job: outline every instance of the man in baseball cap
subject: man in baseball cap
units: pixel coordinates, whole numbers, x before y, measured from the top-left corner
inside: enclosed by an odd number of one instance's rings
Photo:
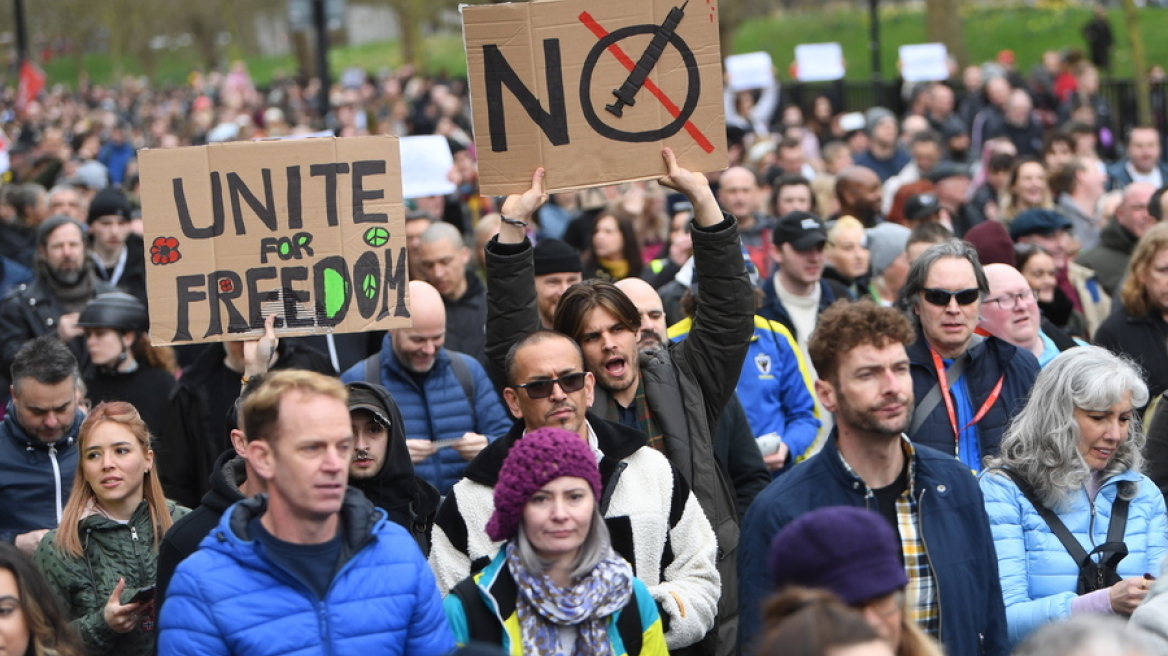
[[[773,247],[770,255],[779,268],[770,281],[763,283],[765,303],[758,311],[759,315],[782,324],[794,335],[806,359],[806,344],[816,324],[818,314],[838,299],[851,297],[850,293],[842,284],[822,278],[825,262],[823,251],[827,238],[826,228],[821,220],[811,212],[795,211],[780,218],[772,234]]]

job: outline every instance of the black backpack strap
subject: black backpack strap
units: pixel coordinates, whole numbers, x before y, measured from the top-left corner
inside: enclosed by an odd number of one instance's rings
[[[1087,552],[1055,513],[1043,505],[1028,482],[1014,471],[1007,469],[1000,470],[1010,477],[1019,489],[1033,506],[1080,568],[1086,564],[1089,557]]]
[[[363,361],[364,365],[364,381],[377,384],[381,384],[379,363],[380,355],[380,351],[368,357]]]
[[[616,627],[624,646],[626,654],[633,655],[640,654],[643,646],[643,630],[637,596],[634,588],[628,604],[622,609],[616,623]]]
[[[466,397],[470,408],[471,416],[473,425],[477,428],[477,417],[475,400],[476,396],[475,384],[469,367],[464,359],[466,356],[460,352],[448,351],[450,358],[452,371],[461,386]]]
[[[1133,499],[1138,488],[1138,484],[1128,481],[1120,481],[1118,485],[1116,498],[1112,505],[1112,511],[1107,536],[1107,542],[1123,542],[1131,499]]]
[[[488,609],[476,584],[473,577],[468,577],[455,586],[451,591],[459,600],[462,604],[467,622],[469,641],[497,645],[503,644],[503,627]]]

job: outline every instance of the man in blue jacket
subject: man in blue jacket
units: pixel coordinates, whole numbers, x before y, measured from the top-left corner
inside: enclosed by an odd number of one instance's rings
[[[831,506],[863,507],[882,515],[898,533],[907,577],[904,609],[923,631],[941,641],[948,656],[1004,655],[1010,653],[995,549],[979,488],[970,470],[949,455],[910,442],[904,434],[912,415],[914,397],[907,346],[915,339],[913,328],[900,312],[865,301],[836,304],[822,314],[809,348],[819,377],[815,387],[824,407],[835,415],[835,427],[823,450],[778,479],[758,496],[742,523],[739,564],[741,618],[738,645],[745,651],[759,634],[760,607],[772,590],[765,575],[772,538],[785,526],[812,509]]]
[[[433,286],[420,280],[408,283],[412,327],[388,331],[381,350],[372,360],[360,362],[341,375],[342,382],[366,381],[379,383],[390,391],[403,415],[408,447],[416,473],[445,495],[462,477],[467,464],[490,442],[507,432],[511,425],[494,386],[480,363],[468,355],[444,348],[447,318],[442,297]]]
[[[266,485],[267,494],[235,503],[200,545],[201,549],[178,566],[160,616],[159,654],[163,656],[225,654],[277,655],[294,653],[444,655],[455,647],[432,573],[412,537],[355,489],[346,487],[355,442],[349,418],[346,389],[336,379],[307,371],[288,370],[272,374],[244,401],[241,417],[245,435],[257,437],[247,444],[247,461]]]
[[[989,285],[975,250],[968,243],[953,239],[928,248],[912,265],[903,291],[919,330],[916,341],[908,347],[916,406],[907,433],[914,443],[926,445],[955,457],[975,472],[981,471],[984,457],[996,454],[1007,424],[1022,408],[1040,369],[1034,355],[1001,339],[975,334],[983,298],[989,294]]]
[[[13,543],[25,553],[32,554],[45,534],[59,523],[63,508],[70,494],[78,459],[76,435],[84,415],[77,407],[78,364],[67,346],[53,336],[42,336],[25,343],[16,354],[11,370],[13,383],[5,417],[0,426],[0,539]]]

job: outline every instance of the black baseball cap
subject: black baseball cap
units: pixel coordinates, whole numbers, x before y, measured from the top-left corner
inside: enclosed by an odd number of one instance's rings
[[[803,211],[793,211],[780,218],[773,232],[773,242],[776,247],[788,242],[796,251],[805,251],[827,242],[827,235],[824,223],[812,213]]]

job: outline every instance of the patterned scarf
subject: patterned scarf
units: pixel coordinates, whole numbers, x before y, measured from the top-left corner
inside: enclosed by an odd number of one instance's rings
[[[638,382],[636,393],[632,407],[636,410],[637,428],[648,436],[648,446],[662,453],[666,451],[663,436],[663,432],[659,424],[652,414],[651,410],[647,401],[643,377]],[[608,420],[621,423],[620,407],[614,397],[610,393],[605,415]]]
[[[507,566],[519,589],[516,605],[525,652],[537,656],[557,656],[562,654],[557,630],[558,626],[577,626],[578,632],[572,656],[607,656],[612,652],[608,641],[607,618],[627,605],[632,593],[632,569],[626,561],[612,552],[586,576],[567,589],[558,587],[546,574],[529,572],[521,563],[515,543],[511,541],[506,547]]]

